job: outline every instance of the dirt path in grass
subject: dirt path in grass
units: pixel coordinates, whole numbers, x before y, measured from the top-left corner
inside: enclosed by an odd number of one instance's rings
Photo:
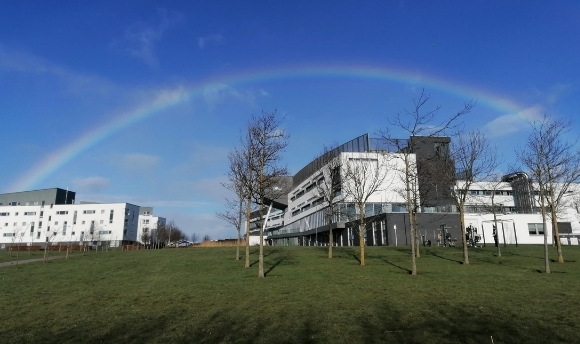
[[[44,261],[44,258],[36,258],[32,259],[28,259],[20,260],[19,259],[18,264],[23,264],[35,262]],[[17,261],[16,260],[12,261],[4,262],[0,263],[0,268],[2,267],[11,266],[15,266]],[[47,258],[48,260],[61,259],[66,257],[65,255],[61,255],[59,256],[50,256]],[[69,255],[69,258],[74,256],[76,255]]]

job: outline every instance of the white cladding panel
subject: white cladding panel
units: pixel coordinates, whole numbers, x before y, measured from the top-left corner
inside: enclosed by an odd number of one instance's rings
[[[58,242],[105,241],[135,241],[137,236],[139,207],[135,205],[124,203],[102,204],[90,204],[86,204],[31,206],[0,206],[0,244],[42,244],[48,241],[52,243]]]

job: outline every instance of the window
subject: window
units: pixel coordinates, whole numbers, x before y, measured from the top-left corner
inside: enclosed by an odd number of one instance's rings
[[[15,214],[17,217],[19,213],[17,212],[15,212]]]
[[[103,230],[99,231],[99,234],[110,234],[113,232],[110,230]]]
[[[41,211],[40,214],[40,218],[44,217],[43,216],[43,211]]]
[[[82,221],[83,226],[85,223],[85,221]]]
[[[104,214],[105,210],[103,210],[105,209],[101,210],[101,214]]]
[[[49,216],[48,221],[51,221],[51,216]]]
[[[3,236],[6,237],[13,237],[14,235],[14,233],[4,233]]]
[[[93,210],[85,210],[84,209],[83,214],[93,214],[96,212]]]
[[[41,232],[39,230],[37,233],[37,237],[35,238],[40,239]]]
[[[24,212],[24,215],[27,216],[31,216],[36,215],[36,212]]]
[[[99,223],[102,224],[105,222],[102,220],[101,219]]]
[[[37,227],[42,228],[42,220],[41,222],[40,220],[39,225],[39,226]]]
[[[477,190],[471,190],[470,193],[472,195],[478,195],[479,193],[479,191]]]
[[[22,226],[26,226],[27,224],[28,223],[24,222],[23,221]]]
[[[59,215],[64,215],[68,214],[68,211],[57,211],[56,214]]]
[[[54,221],[56,222],[53,224],[58,225],[58,221]]]
[[[543,235],[544,233],[543,223],[528,223],[528,228],[530,236],[531,235]]]
[[[0,216],[8,216],[11,214],[8,212],[2,212],[1,214],[0,212]]]
[[[73,232],[72,230],[71,235],[73,235],[74,237],[75,233],[74,230]]]
[[[148,228],[146,226],[143,230],[144,233],[147,233],[148,232]]]
[[[19,204],[16,202],[9,202],[9,205],[12,206],[16,206]]]
[[[109,223],[113,223],[113,220],[114,210],[110,210],[110,212]]]

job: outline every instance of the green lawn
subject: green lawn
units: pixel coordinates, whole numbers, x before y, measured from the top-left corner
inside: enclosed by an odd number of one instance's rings
[[[266,279],[257,279],[257,249],[252,247],[252,267],[244,270],[243,262],[232,259],[236,248],[203,248],[163,250],[91,252],[86,256],[22,265],[19,270],[14,267],[0,268],[0,343],[7,343],[327,343],[493,343],[514,343],[580,343],[580,288],[580,247],[564,247],[566,264],[552,263],[552,275],[539,273],[543,268],[542,247],[538,246],[504,247],[502,259],[495,258],[492,247],[470,250],[471,266],[462,266],[460,249],[435,247],[424,249],[418,261],[419,276],[410,276],[408,248],[367,247],[367,266],[361,267],[356,259],[359,250],[348,248],[337,248],[333,260],[326,259],[326,248],[304,247],[266,247]]]

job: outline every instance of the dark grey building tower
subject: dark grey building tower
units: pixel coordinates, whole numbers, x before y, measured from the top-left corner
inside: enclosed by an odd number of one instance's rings
[[[0,206],[37,205],[43,205],[70,204],[74,204],[76,195],[75,191],[70,191],[58,188],[46,189],[0,194]]]
[[[450,137],[436,137],[416,136],[409,139],[409,147],[412,152],[416,154],[419,191],[421,198],[421,205],[428,207],[447,206],[454,203],[451,195],[451,191],[454,185],[454,164],[450,157],[450,145],[451,141]]]

